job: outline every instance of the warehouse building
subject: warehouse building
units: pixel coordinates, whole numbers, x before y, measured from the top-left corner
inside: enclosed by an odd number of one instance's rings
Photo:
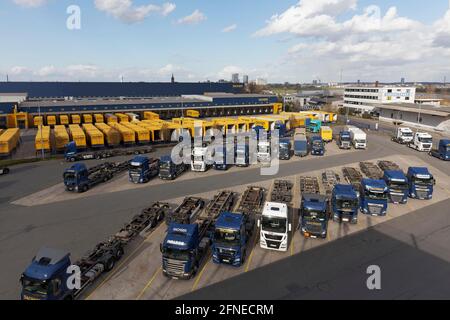
[[[381,104],[374,106],[379,114],[379,118],[381,121],[394,122],[414,127],[421,127],[450,133],[450,107],[437,107],[430,105],[403,103],[399,103],[395,104]]]

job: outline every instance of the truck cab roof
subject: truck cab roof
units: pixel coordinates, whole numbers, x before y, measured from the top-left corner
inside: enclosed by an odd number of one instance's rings
[[[411,133],[413,132],[410,128],[406,127],[405,127],[398,128],[399,131],[405,133]]]
[[[319,136],[312,136],[311,138],[311,142],[320,141],[322,141],[322,138]]]
[[[417,131],[416,136],[424,138],[432,138],[431,134],[424,132],[418,132]]]
[[[402,170],[386,170],[384,173],[385,177],[386,177],[391,180],[396,181],[403,181],[401,182],[407,181],[407,179]]]
[[[70,261],[70,253],[65,251],[44,247],[41,248],[33,259],[31,263],[27,268],[24,273],[25,276],[35,279],[40,280],[46,280],[51,279],[54,274],[58,272],[63,268],[71,264]]]
[[[87,170],[87,166],[83,163],[75,163],[69,168],[68,168],[64,171],[68,172],[69,171],[77,172],[81,172]]]
[[[361,183],[364,188],[376,189],[385,190],[387,189],[387,186],[384,180],[380,180],[365,178],[363,179],[362,179]]]
[[[409,167],[408,170],[408,175],[419,176],[427,176],[431,177],[432,176],[428,169],[429,168],[423,167]]]
[[[166,236],[164,240],[164,246],[184,250],[188,249],[193,246],[193,243],[195,236],[198,232],[198,224],[185,224],[171,223],[168,228]]]
[[[350,131],[347,131],[343,130],[345,131],[340,131],[340,135],[343,136],[350,136]]]
[[[441,139],[439,143],[440,146],[446,147],[450,146],[450,139]]]
[[[238,213],[224,212],[219,215],[219,216],[215,224],[216,228],[230,229],[235,230],[240,229],[240,227],[243,221],[245,215]]]
[[[263,209],[262,215],[265,216],[270,216],[283,218],[287,218],[288,214],[288,209],[286,204],[282,203],[270,202],[266,202]]]
[[[172,162],[172,159],[170,155],[165,155],[160,157],[160,162],[169,163],[167,162]]]
[[[354,199],[358,197],[357,193],[352,185],[346,184],[336,184],[333,191],[336,196],[343,198],[349,198]]]
[[[144,163],[149,161],[149,158],[144,156],[136,156],[132,159],[131,164],[132,166],[134,162],[135,163],[140,165]]]
[[[323,195],[317,194],[303,194],[302,197],[302,204],[303,208],[307,208],[313,210],[322,211],[326,211],[327,207],[327,197]]]

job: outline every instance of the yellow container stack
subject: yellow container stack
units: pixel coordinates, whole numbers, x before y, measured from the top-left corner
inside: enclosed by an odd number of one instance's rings
[[[95,127],[96,127],[103,133],[105,138],[106,138],[106,142],[108,146],[113,147],[120,145],[122,138],[122,137],[119,131],[104,123],[95,123]]]
[[[71,116],[72,124],[81,124],[81,119],[80,115],[74,114],[72,115]]]
[[[93,118],[91,114],[83,114],[83,123],[84,123],[88,124],[93,123]]]
[[[43,116],[35,116],[33,119],[33,123],[35,127],[37,127],[41,125],[43,125]]]
[[[149,143],[151,140],[150,134],[150,130],[138,125],[132,123],[126,122],[120,124],[134,131],[135,133],[135,139],[136,139],[138,143],[143,144]]]
[[[50,135],[50,127],[48,126],[39,126],[38,129],[35,140],[35,146],[36,152],[39,151],[43,150],[46,152],[50,152],[51,150]]]
[[[60,151],[64,150],[66,145],[70,142],[69,135],[65,126],[63,125],[56,125],[54,129],[55,147],[56,151]]]
[[[60,121],[60,125],[69,125],[70,121],[69,123],[69,116],[67,115],[60,115],[59,117]]]
[[[94,114],[95,123],[104,123],[104,118],[103,114]]]
[[[126,145],[130,145],[135,144],[136,140],[134,131],[121,124],[117,123],[111,123],[110,125],[118,131],[119,131],[122,137],[122,142]]]
[[[55,126],[57,123],[57,119],[55,115],[50,115],[48,116],[47,117],[47,126]]]
[[[12,128],[14,129],[10,129],[4,130],[4,131],[0,136],[0,156],[9,156],[15,150],[19,143],[20,139],[20,130],[16,128]]]
[[[75,124],[70,124],[69,127],[71,141],[74,141],[77,147],[78,148],[83,149],[87,147],[87,143],[85,134],[84,132],[79,125]]]
[[[110,113],[109,113],[105,115],[106,123],[108,124],[117,123],[118,121],[117,117],[114,115]]]
[[[87,140],[90,146],[95,148],[100,147],[104,147],[105,142],[104,138],[104,134],[98,128],[92,124],[88,123],[86,123],[82,125],[87,137]]]
[[[115,113],[115,115],[118,119],[119,123],[128,122],[129,122],[129,118],[126,114],[120,113]]]
[[[156,112],[147,111],[145,112],[144,113],[144,119],[147,120],[158,120],[160,119],[159,114],[155,113]]]

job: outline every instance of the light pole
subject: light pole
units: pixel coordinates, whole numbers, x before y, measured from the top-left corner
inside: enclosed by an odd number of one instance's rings
[[[41,148],[41,156],[43,160],[45,157],[45,155],[43,143],[43,130],[42,132],[43,124],[43,117],[41,117],[41,114],[40,105],[38,101],[38,111],[40,122],[40,130]]]

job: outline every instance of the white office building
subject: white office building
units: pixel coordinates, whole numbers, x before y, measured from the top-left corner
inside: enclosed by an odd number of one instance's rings
[[[374,104],[406,103],[415,103],[416,87],[377,86],[370,87],[366,86],[356,86],[354,87],[349,87],[345,88],[344,97],[344,102],[343,106],[347,108],[354,109],[355,112],[360,113],[371,113],[374,109]]]

